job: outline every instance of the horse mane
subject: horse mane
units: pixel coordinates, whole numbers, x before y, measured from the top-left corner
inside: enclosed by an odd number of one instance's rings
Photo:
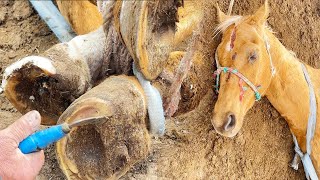
[[[213,38],[215,38],[220,32],[224,32],[228,27],[234,24],[237,24],[242,21],[243,17],[244,16],[240,16],[239,15],[235,16],[232,16],[228,19],[224,21],[217,25],[216,29],[215,27]]]
[[[226,21],[222,22],[219,24],[217,26],[214,30],[213,34],[213,38],[215,38],[218,34],[222,32],[222,33],[230,26],[234,24],[236,25],[240,23],[244,18],[243,16],[235,15],[237,16],[232,16],[228,19]],[[266,23],[265,24],[265,28],[273,34],[275,34],[275,33],[271,27]]]

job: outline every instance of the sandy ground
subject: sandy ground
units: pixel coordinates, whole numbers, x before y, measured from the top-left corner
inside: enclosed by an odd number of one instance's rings
[[[125,179],[173,179],[304,179],[304,173],[301,167],[299,171],[295,171],[288,166],[294,155],[292,138],[286,122],[265,98],[254,106],[246,116],[244,126],[238,135],[232,139],[221,137],[215,133],[210,122],[214,100],[214,94],[210,88],[199,106],[194,110],[167,120],[167,131],[164,137],[152,140],[152,150],[148,158],[135,166],[122,178]],[[5,1],[0,1],[0,70],[1,74],[8,65],[22,57],[42,52],[59,42],[26,1]],[[301,1],[297,0],[271,0],[271,14],[269,20],[271,26],[288,49],[293,50],[301,60],[315,67],[320,68],[319,56],[320,38],[320,2],[316,0]],[[37,179],[64,179],[55,158],[54,146],[46,149],[46,163]],[[0,129],[4,128],[21,116],[2,95],[0,97]],[[236,1],[234,8],[234,13],[243,15],[252,13],[261,5],[262,1],[246,0],[248,1]],[[228,3],[221,3],[222,9],[226,9]]]

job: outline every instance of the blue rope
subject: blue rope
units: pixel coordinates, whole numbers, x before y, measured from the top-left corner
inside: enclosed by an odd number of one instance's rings
[[[261,99],[261,94],[259,92],[255,92],[255,97],[256,101],[262,100]]]
[[[38,0],[29,0],[30,2],[38,13],[40,17],[44,20],[49,27],[54,33],[61,42],[67,42],[74,38],[76,35],[70,26],[58,10],[51,0],[40,1]]]

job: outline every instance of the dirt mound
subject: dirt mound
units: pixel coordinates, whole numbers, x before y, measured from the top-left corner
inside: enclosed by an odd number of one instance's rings
[[[167,131],[164,137],[152,140],[152,151],[147,159],[131,169],[123,179],[149,179],[157,177],[161,179],[264,179],[304,179],[304,173],[301,166],[298,172],[292,170],[289,166],[294,154],[292,138],[288,127],[286,123],[266,99],[259,102],[249,112],[245,118],[244,126],[238,135],[232,139],[222,137],[215,133],[210,121],[215,97],[211,88],[203,99],[199,106],[194,110],[167,120]],[[301,60],[319,69],[320,45],[320,2],[316,0],[305,1],[295,0],[270,0],[271,12],[269,22],[277,36],[286,47],[294,51]],[[54,36],[26,1],[11,1],[0,1],[0,70],[2,74],[5,67],[20,58],[25,56],[42,52],[58,42]],[[38,179],[64,179],[56,162],[53,147],[46,149],[46,163]],[[1,94],[0,96],[0,129],[4,128],[15,120],[20,115]],[[243,15],[252,14],[264,1],[246,0],[248,1],[235,1],[233,13]],[[209,3],[207,9],[209,14],[215,14],[214,3]],[[219,2],[222,10],[226,11],[229,1]],[[216,22],[212,26],[213,29]]]

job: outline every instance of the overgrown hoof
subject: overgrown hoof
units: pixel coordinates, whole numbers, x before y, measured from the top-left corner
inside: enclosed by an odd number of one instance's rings
[[[89,125],[76,128],[71,131],[67,137],[58,142],[56,150],[59,163],[62,170],[68,179],[115,179],[120,177],[128,171],[134,164],[147,156],[149,149],[149,137],[145,122],[146,118],[146,106],[143,94],[141,88],[136,79],[123,76],[109,78],[96,87],[92,89],[75,101],[63,114],[57,123],[68,122],[69,123],[82,118],[98,116],[105,116],[109,118],[105,123],[97,125]]]
[[[182,1],[176,0],[178,1],[169,0],[171,1],[123,1],[119,18],[115,20],[116,22],[120,21],[119,26],[119,31],[131,55],[136,63],[137,67],[146,78],[146,79],[151,80],[157,78],[162,71],[165,65],[170,53],[173,49],[174,45],[174,39],[176,28],[176,24],[178,21],[178,8],[182,6]]]
[[[31,110],[38,110],[42,117],[42,124],[47,125],[55,125],[59,117],[63,112],[72,102],[86,91],[90,87],[88,77],[80,78],[80,76],[85,76],[85,73],[82,74],[74,67],[79,65],[74,64],[70,65],[66,62],[53,60],[45,57],[35,56],[29,56],[18,61],[6,68],[4,74],[2,82],[2,87],[6,96],[9,100],[21,113],[25,113]],[[82,90],[79,84],[83,86]],[[58,57],[52,59],[59,59]]]
[[[55,124],[57,119],[59,118],[59,113],[55,112],[63,112],[65,107],[66,109],[70,102],[67,102],[67,98],[56,100],[56,90],[55,91],[57,81],[54,77],[56,70],[52,63],[49,59],[43,57],[33,56],[24,58],[17,62],[6,68],[3,79],[2,84],[4,91],[6,96],[9,100],[21,113],[25,113],[31,110],[36,109],[41,113],[42,117],[42,124]]]

